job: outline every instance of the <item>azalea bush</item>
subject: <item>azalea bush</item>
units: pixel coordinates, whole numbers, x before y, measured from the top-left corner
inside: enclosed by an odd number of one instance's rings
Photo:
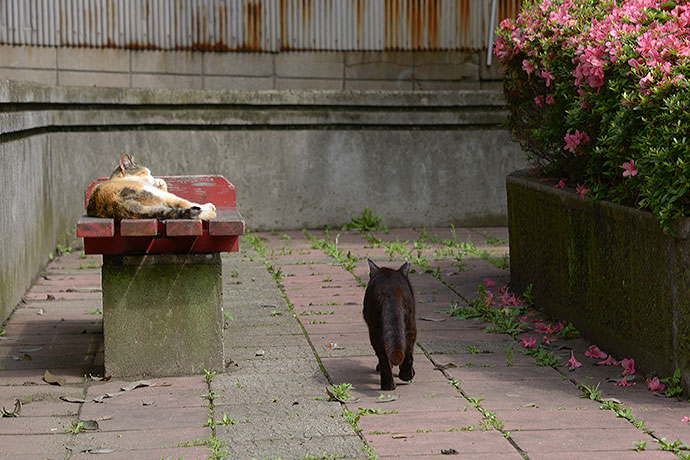
[[[517,19],[507,19],[501,23],[494,50],[504,69],[504,90],[510,114],[506,123],[537,167],[549,176],[569,182],[582,195],[646,208],[657,215],[663,227],[668,228],[675,219],[689,215],[690,209],[690,8],[688,1],[624,0],[526,0]]]

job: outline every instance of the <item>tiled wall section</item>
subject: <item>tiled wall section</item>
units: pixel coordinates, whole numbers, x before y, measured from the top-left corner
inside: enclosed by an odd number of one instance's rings
[[[500,73],[495,62],[490,68],[486,66],[486,52],[292,52],[270,53],[225,53],[169,51],[146,51],[110,49],[37,47],[0,45],[0,79],[34,81],[47,84],[71,86],[98,86],[152,88],[283,90],[291,89],[342,90],[407,90],[500,89]]]

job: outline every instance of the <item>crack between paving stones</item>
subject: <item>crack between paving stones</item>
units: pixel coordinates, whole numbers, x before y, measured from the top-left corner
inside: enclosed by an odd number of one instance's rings
[[[434,365],[437,370],[441,372],[448,381],[468,403],[471,403],[471,398],[462,390],[457,379],[453,379],[440,365],[439,363],[435,362],[431,355],[421,344],[417,343],[416,345],[422,352],[430,362]],[[501,433],[504,437],[524,460],[530,460],[527,452],[520,447],[515,440],[511,437],[509,432],[492,424],[493,429]],[[481,406],[477,404],[475,407],[484,417],[484,413],[480,409]],[[452,383],[457,381],[458,383]]]

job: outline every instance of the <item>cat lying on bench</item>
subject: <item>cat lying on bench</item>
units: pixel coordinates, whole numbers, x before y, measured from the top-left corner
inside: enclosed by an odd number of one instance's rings
[[[216,217],[216,208],[212,203],[200,204],[191,202],[168,192],[166,183],[161,179],[155,179],[147,167],[136,164],[131,156],[123,153],[118,164],[108,180],[99,184],[92,190],[87,207],[87,213],[88,217],[113,218],[117,220],[128,219],[188,219],[209,220]]]

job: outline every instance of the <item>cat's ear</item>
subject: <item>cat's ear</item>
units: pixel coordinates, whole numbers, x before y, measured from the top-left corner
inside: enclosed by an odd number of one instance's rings
[[[380,269],[374,262],[369,259],[367,259],[370,271],[370,278],[376,275]]]
[[[125,153],[123,153],[120,158],[120,169],[121,169],[123,173],[128,170],[133,168],[135,165],[133,158],[129,154]]]
[[[405,276],[407,277],[409,274],[410,268],[410,264],[409,262],[405,262],[398,270],[400,272]]]

